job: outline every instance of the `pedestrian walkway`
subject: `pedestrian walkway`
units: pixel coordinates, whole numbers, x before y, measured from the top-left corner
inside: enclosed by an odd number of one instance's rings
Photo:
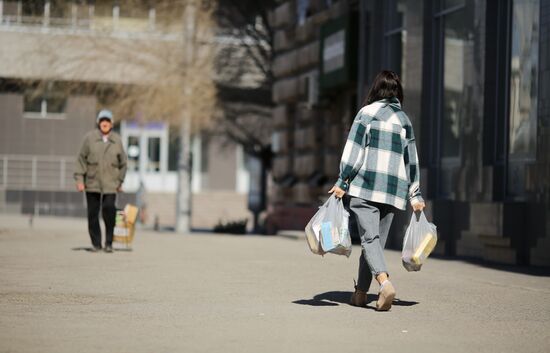
[[[420,273],[408,273],[402,268],[398,251],[386,251],[392,279],[397,289],[397,299],[391,311],[384,313],[373,311],[376,296],[369,294],[369,308],[357,308],[346,304],[354,283],[359,247],[354,246],[351,258],[329,255],[322,257],[310,254],[305,241],[285,237],[237,236],[201,233],[190,235],[138,231],[131,251],[117,251],[113,254],[90,253],[85,221],[77,219],[36,218],[30,228],[27,217],[0,215],[0,352],[133,352],[255,352],[436,352],[550,352],[550,277],[543,274],[526,274],[457,261],[430,258]]]

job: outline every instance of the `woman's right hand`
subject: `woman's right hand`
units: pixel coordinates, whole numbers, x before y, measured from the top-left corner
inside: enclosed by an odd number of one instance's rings
[[[412,207],[414,212],[421,211],[425,208],[425,202],[418,202],[412,205]]]
[[[335,185],[329,190],[328,194],[329,193],[334,193],[334,194],[337,198],[341,198],[345,195],[345,191],[339,187]]]

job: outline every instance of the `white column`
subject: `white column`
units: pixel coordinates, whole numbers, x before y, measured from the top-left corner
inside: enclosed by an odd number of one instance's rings
[[[147,173],[148,157],[148,137],[143,128],[140,121],[139,126],[139,135],[138,133],[139,139],[140,148],[139,163],[139,170],[138,168],[139,173],[142,177]],[[145,178],[142,179],[145,180]]]
[[[150,8],[149,11],[149,30],[151,31],[155,31],[156,27],[156,9],[154,8]]]
[[[44,5],[44,9],[43,24],[45,27],[49,26],[50,20],[50,1],[46,1]]]
[[[164,176],[167,173],[168,169],[168,145],[169,141],[168,126],[167,124],[163,124],[163,128],[162,133],[160,137],[160,164],[159,169],[160,173]]]
[[[115,31],[118,30],[119,24],[119,17],[120,9],[118,5],[115,5],[113,8],[113,28]]]
[[[202,142],[200,134],[195,134],[192,139],[192,153],[193,159],[192,172],[192,176],[191,180],[192,184],[192,192],[197,193],[201,191],[202,183],[202,173],[201,171],[202,167],[201,163],[202,159]]]
[[[17,23],[21,23],[22,21],[22,2],[23,1],[19,0],[17,6]]]
[[[77,4],[73,2],[71,8],[71,24],[73,28],[77,26],[77,22],[78,10]]]
[[[236,192],[244,194],[249,191],[250,180],[250,176],[246,164],[246,156],[243,149],[242,145],[236,145],[236,174],[237,172],[236,179]]]

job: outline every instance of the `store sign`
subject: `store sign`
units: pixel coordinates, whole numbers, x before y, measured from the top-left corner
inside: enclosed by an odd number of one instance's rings
[[[324,41],[323,56],[323,73],[327,73],[335,71],[344,68],[345,62],[345,30],[341,30],[337,32],[326,37]]]
[[[319,84],[322,92],[329,92],[335,89],[339,89],[344,86],[349,85],[355,81],[357,61],[356,55],[357,39],[357,16],[354,12],[349,15],[329,21],[321,26],[320,41],[320,60],[321,66],[320,71]]]

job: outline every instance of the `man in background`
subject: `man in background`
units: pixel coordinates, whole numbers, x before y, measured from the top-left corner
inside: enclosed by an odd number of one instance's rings
[[[116,213],[115,203],[116,199],[116,193],[121,191],[121,187],[125,177],[127,166],[127,157],[120,136],[112,131],[113,125],[113,116],[110,110],[101,110],[96,119],[97,128],[87,133],[84,138],[77,158],[76,169],[74,175],[78,192],[86,192],[88,223],[88,229],[92,244],[92,252],[99,252],[102,248],[102,239],[99,221],[99,213],[101,209],[106,231],[104,251],[108,253],[113,253],[112,244]]]

